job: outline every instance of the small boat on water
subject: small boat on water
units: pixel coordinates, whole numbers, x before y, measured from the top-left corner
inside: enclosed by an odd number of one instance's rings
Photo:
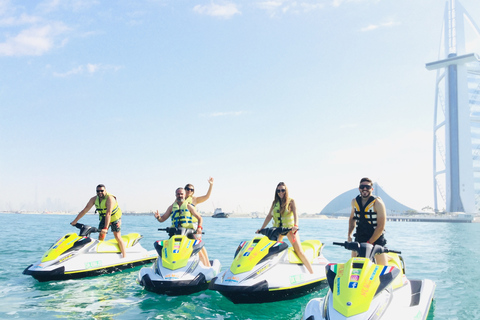
[[[212,216],[214,218],[228,218],[229,214],[228,213],[224,213],[221,208],[216,208]]]

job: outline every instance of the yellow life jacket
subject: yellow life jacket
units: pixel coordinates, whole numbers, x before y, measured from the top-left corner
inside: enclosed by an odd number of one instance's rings
[[[97,196],[95,202],[96,212],[98,212],[100,220],[105,217],[107,209],[106,206],[106,202],[109,196],[113,196],[116,200],[116,198],[113,194],[106,193],[104,198],[100,200],[99,196]],[[122,212],[118,205],[117,201],[111,213],[111,218],[110,222],[114,222],[121,218],[122,214]]]
[[[293,211],[292,212],[288,210],[290,202],[293,199],[288,198],[287,201],[286,207],[284,212],[282,215],[280,212],[281,209],[280,202],[277,201],[274,206],[273,211],[274,227],[292,228],[295,224]]]
[[[194,228],[192,218],[192,216],[188,209],[188,205],[189,203],[187,201],[183,201],[182,205],[180,207],[176,201],[172,206],[172,211],[171,215],[172,223],[172,227],[176,227],[177,228],[181,227],[185,228],[192,229]]]
[[[195,205],[191,202],[193,202],[193,198],[190,196],[186,199],[185,200],[186,202],[191,205],[195,207]],[[193,223],[197,223],[198,225],[198,219],[192,215],[192,221]]]

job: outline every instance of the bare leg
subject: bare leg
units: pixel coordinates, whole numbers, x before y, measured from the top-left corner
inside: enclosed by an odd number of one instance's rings
[[[381,265],[382,265],[386,266],[388,263],[388,256],[385,254],[379,254],[375,256],[375,258],[376,264]]]
[[[115,239],[116,239],[122,254],[122,257],[125,258],[126,256],[126,251],[125,244],[121,236],[121,232],[120,231],[118,232],[113,232]]]
[[[207,267],[211,267],[211,266],[206,249],[204,248],[206,247],[202,247],[202,248],[199,253],[199,258],[202,263]]]
[[[313,270],[311,264],[305,255],[300,243],[300,239],[298,233],[292,234],[292,232],[288,232],[287,236],[295,251],[297,255],[305,266],[311,275],[312,273],[313,275]]]

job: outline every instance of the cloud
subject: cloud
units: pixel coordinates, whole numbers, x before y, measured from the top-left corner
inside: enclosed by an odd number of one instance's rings
[[[196,5],[193,9],[197,14],[207,15],[216,17],[228,19],[237,14],[241,14],[241,13],[235,4],[231,3],[227,3],[222,5],[212,3],[207,5]]]
[[[272,0],[270,1],[265,1],[259,2],[256,6],[261,9],[267,11],[271,17],[277,16],[279,14],[293,13],[295,14],[304,13],[324,8],[326,6],[322,3],[318,3],[318,1],[307,1],[285,0]]]
[[[96,64],[92,64],[88,64],[79,66],[72,69],[68,71],[63,73],[59,73],[55,72],[52,74],[56,77],[67,77],[77,75],[82,75],[86,74],[88,75],[92,75],[98,72],[105,71],[117,71],[121,69],[123,67],[117,66],[108,65]]]
[[[399,24],[392,21],[389,21],[389,22],[378,24],[372,24],[366,27],[360,29],[361,32],[366,32],[375,30],[379,28],[383,28],[392,27],[396,25],[398,25]]]
[[[7,35],[6,40],[2,43],[0,43],[0,56],[39,56],[51,50],[54,46],[54,44],[58,37],[69,30],[63,23],[55,22],[54,23],[46,24],[42,26],[33,26],[23,30],[13,36]],[[63,44],[65,41],[61,41]]]
[[[13,17],[13,16],[0,19],[0,26],[5,27],[17,26],[22,25],[38,23],[42,19],[36,16],[32,16],[27,14],[22,14],[18,17]]]
[[[338,7],[344,3],[357,2],[372,2],[376,3],[380,1],[381,0],[333,0],[332,5],[334,7]]]

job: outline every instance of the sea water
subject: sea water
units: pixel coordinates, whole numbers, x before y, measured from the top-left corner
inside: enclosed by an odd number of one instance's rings
[[[272,303],[235,305],[217,292],[208,290],[203,292],[186,296],[172,297],[148,292],[135,282],[140,267],[108,275],[73,280],[46,282],[41,283],[31,277],[21,274],[25,268],[41,258],[44,252],[60,237],[67,233],[79,231],[69,224],[75,217],[70,215],[52,215],[0,214],[0,224],[3,228],[0,250],[0,318],[5,319],[253,319],[301,319],[305,306],[310,299],[325,296],[327,288],[297,299]],[[435,296],[430,311],[429,319],[480,319],[480,235],[480,223],[451,223],[387,222],[387,246],[391,249],[400,250],[406,263],[406,275],[412,279],[430,279],[436,282]],[[262,225],[263,219],[239,218],[216,219],[204,217],[204,238],[210,259],[219,259],[223,270],[229,267],[238,244],[242,241],[251,239]],[[345,262],[350,256],[350,252],[340,247],[333,246],[332,242],[342,242],[346,240],[349,220],[323,219],[300,219],[300,240],[319,239],[326,245],[322,253],[332,262]],[[125,215],[122,219],[122,233],[138,232],[144,236],[140,243],[147,249],[153,249],[154,241],[167,238],[165,232],[156,230],[169,224],[159,224],[152,215],[139,216]],[[94,226],[98,225],[98,216],[87,215],[79,222]],[[106,239],[113,238],[110,232]]]

